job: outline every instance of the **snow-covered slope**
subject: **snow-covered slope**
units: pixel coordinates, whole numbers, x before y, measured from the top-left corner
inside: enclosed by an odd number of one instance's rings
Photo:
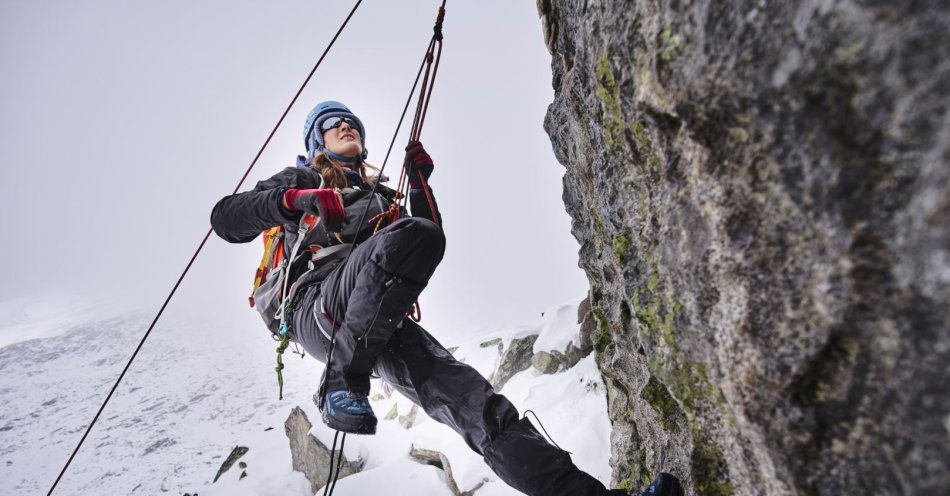
[[[334,433],[322,425],[312,399],[323,365],[311,357],[286,356],[284,401],[276,401],[274,344],[252,312],[238,324],[170,320],[158,326],[58,488],[56,494],[119,494],[284,495],[310,495],[309,483],[301,473],[292,471],[290,449],[282,424],[293,407],[301,406],[315,424],[311,432],[329,447]],[[25,321],[48,337],[13,343],[0,349],[0,494],[45,494],[148,323],[149,315],[126,312],[93,319],[82,311],[83,320],[70,324],[61,313],[47,321],[18,307],[19,321],[4,313],[1,335],[24,335],[16,330]],[[381,419],[377,436],[348,436],[345,452],[349,459],[362,458],[366,463],[361,473],[339,480],[336,494],[451,494],[440,469],[414,462],[408,455],[411,446],[443,452],[449,460],[460,489],[466,491],[487,480],[476,495],[519,495],[500,481],[452,430],[428,418],[422,411],[408,430],[397,419],[381,420],[395,405],[400,416],[410,412],[411,403],[397,394],[372,401]],[[545,376],[530,368],[514,376],[501,390],[522,410],[534,410],[559,445],[572,453],[577,464],[603,481],[608,482],[609,432],[604,387],[591,355],[566,372]],[[522,326],[446,346],[458,346],[454,354],[487,375],[498,365],[499,347],[480,344],[499,336],[504,346],[511,338],[542,331],[534,350],[562,349],[577,331],[575,304],[552,308],[536,326]],[[224,459],[235,445],[248,446],[244,471],[233,467],[215,483],[211,481]],[[375,380],[374,395],[384,388]]]

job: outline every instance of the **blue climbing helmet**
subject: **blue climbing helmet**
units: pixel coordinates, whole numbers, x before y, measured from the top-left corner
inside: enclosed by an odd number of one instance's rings
[[[316,105],[307,117],[303,132],[304,141],[307,152],[308,162],[321,151],[333,159],[345,162],[362,162],[367,156],[367,151],[365,143],[365,129],[360,119],[343,104],[336,101],[326,101]],[[323,122],[332,117],[346,117],[353,120],[359,133],[363,151],[361,155],[356,157],[346,157],[332,152],[325,148],[323,133],[321,129]]]

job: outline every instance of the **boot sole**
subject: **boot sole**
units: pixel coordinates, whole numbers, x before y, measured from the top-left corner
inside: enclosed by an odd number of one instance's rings
[[[328,416],[326,408],[322,410],[322,419],[325,425],[335,430],[346,433],[362,435],[373,435],[376,433],[377,419],[374,417],[364,417],[349,419]]]

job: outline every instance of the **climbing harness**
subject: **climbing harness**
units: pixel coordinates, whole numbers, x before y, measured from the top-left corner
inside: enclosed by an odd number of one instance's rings
[[[99,418],[159,319],[212,233],[214,229],[209,229],[200,243],[168,295],[109,392],[47,493],[50,496],[56,488],[68,469],[73,460]],[[232,194],[236,194],[254,167],[285,118],[299,97],[362,2],[362,0],[357,0],[353,7],[338,29],[333,37],[281,115],[234,189]]]

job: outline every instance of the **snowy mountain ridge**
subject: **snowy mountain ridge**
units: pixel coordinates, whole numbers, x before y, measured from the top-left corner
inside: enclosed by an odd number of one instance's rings
[[[302,473],[293,471],[289,442],[282,425],[295,407],[300,407],[313,424],[310,434],[329,447],[334,433],[323,425],[311,397],[324,367],[317,360],[286,355],[284,401],[277,401],[274,372],[275,347],[257,321],[249,315],[245,322],[229,325],[190,318],[159,324],[58,488],[55,494],[101,494],[310,495],[312,486]],[[0,494],[45,494],[149,322],[149,315],[124,311],[79,313],[83,320],[70,323],[62,315],[45,321],[18,308],[19,322],[4,312],[0,336],[26,335],[17,328],[25,321],[44,338],[11,343],[0,349],[0,397],[5,405],[0,414]],[[474,494],[485,496],[520,494],[499,481],[476,453],[472,452],[455,432],[429,418],[396,392],[389,397],[378,380],[373,383],[372,404],[381,422],[376,436],[348,436],[345,449],[346,458],[363,462],[362,472],[340,479],[335,494],[452,494],[442,469],[414,461],[409,454],[412,448],[441,452],[450,464],[459,491],[469,491],[483,483]],[[500,390],[522,411],[532,409],[558,444],[572,453],[579,467],[608,483],[609,431],[604,384],[591,354],[567,370],[547,375],[532,367],[514,374]],[[550,308],[536,326],[522,326],[457,343],[445,343],[456,356],[488,376],[495,370],[512,340],[538,334],[532,352],[561,351],[570,343],[577,344],[576,303]],[[248,447],[247,453],[215,482],[211,481],[234,446]]]

